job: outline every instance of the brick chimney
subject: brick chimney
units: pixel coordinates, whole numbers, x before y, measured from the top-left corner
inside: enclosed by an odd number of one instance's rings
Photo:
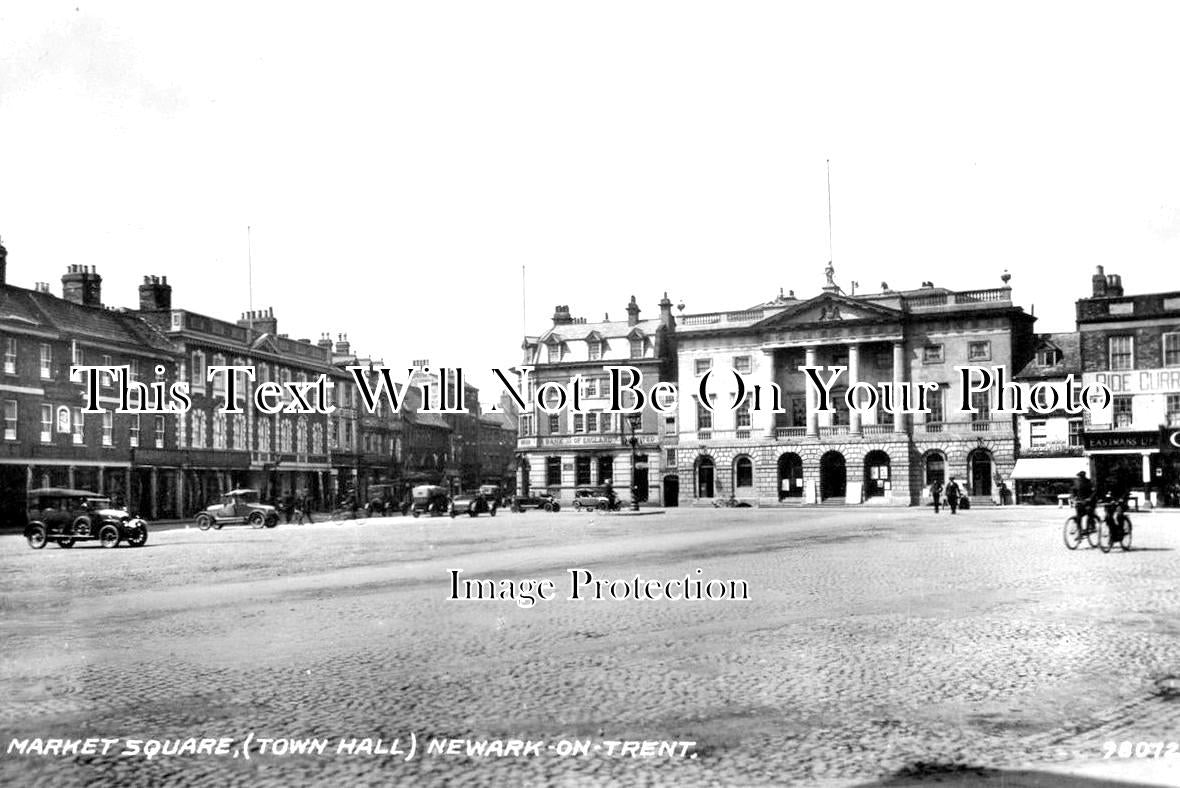
[[[668,297],[667,291],[659,302],[660,314],[660,321],[666,327],[671,328],[674,324],[674,319],[672,313],[672,303]],[[781,289],[780,294],[781,297]]]
[[[335,353],[339,355],[350,355],[350,343],[347,337],[347,334],[339,334],[335,346]]]
[[[628,325],[631,326],[638,325],[640,309],[637,304],[635,296],[633,294],[626,308],[628,315]]]
[[[0,239],[0,286],[6,285],[6,269],[7,251]]]
[[[1106,288],[1108,297],[1120,297],[1124,295],[1123,287],[1121,281],[1121,275],[1115,274],[1106,276],[1107,282]]]
[[[97,273],[94,266],[73,264],[68,267],[67,273],[62,276],[63,294],[64,299],[73,303],[93,307],[102,307],[101,288],[102,278]]]
[[[568,305],[557,305],[552,318],[554,326],[565,325],[570,324],[574,322],[569,309]]]
[[[242,313],[242,318],[236,323],[240,326],[244,326],[252,329],[260,333],[277,334],[277,319],[273,316],[273,307],[265,310],[255,310]]]
[[[139,287],[139,295],[140,311],[158,311],[171,309],[171,287],[167,282],[167,276],[161,277],[153,275],[144,275],[143,282]]]
[[[1107,297],[1107,279],[1104,273],[1104,267],[1099,264],[1096,268],[1096,272],[1092,277],[1092,297],[1096,298],[1103,297]]]

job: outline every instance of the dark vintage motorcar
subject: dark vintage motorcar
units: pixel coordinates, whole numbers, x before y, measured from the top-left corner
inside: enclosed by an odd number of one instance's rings
[[[488,498],[481,492],[466,492],[458,495],[453,499],[451,512],[453,516],[464,514],[474,517],[480,514],[486,513],[493,517],[497,514],[498,502],[495,498]]]
[[[31,490],[28,495],[28,524],[25,533],[29,546],[39,550],[52,540],[63,548],[71,548],[77,541],[96,540],[105,548],[115,548],[121,540],[133,547],[140,547],[146,544],[148,536],[147,523],[122,509],[113,508],[109,498],[95,492],[62,488],[42,488]]]
[[[446,488],[436,485],[420,485],[414,487],[411,494],[412,498],[411,512],[414,517],[418,517],[425,513],[433,516],[448,515],[454,516],[451,498]]]
[[[528,509],[541,509],[548,512],[556,512],[560,510],[560,504],[554,496],[546,492],[542,492],[535,495],[516,496],[512,499],[511,508],[512,512],[522,512]]]
[[[209,506],[196,515],[195,522],[199,530],[218,529],[227,524],[248,524],[254,527],[274,528],[279,522],[278,513],[274,506],[261,503],[259,491],[250,489],[236,489],[223,494],[220,502]]]
[[[482,484],[479,489],[479,493],[483,495],[489,502],[494,502],[498,508],[505,505],[507,497],[502,487],[497,484]]]

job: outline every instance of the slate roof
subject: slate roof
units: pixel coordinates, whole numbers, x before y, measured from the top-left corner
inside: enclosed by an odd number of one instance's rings
[[[1068,332],[1046,333],[1035,335],[1034,356],[1013,378],[1017,379],[1044,379],[1063,378],[1068,374],[1080,375],[1082,371],[1080,337],[1079,332]],[[1061,358],[1057,364],[1046,366],[1038,364],[1035,353],[1050,347],[1061,350]]]
[[[22,325],[29,327],[36,326],[64,337],[69,337],[131,347],[137,350],[154,350],[173,355],[178,352],[176,347],[151,326],[134,315],[126,312],[99,307],[84,306],[46,293],[10,286],[0,287],[0,321],[15,329]]]

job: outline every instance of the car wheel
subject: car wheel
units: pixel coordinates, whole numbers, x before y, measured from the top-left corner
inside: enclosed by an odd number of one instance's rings
[[[416,518],[420,517],[421,512],[417,509],[412,510],[412,515],[415,519]]]
[[[99,540],[102,547],[108,549],[116,547],[120,540],[120,535],[119,530],[116,526],[108,524],[101,527],[99,531]]]
[[[468,511],[469,516],[473,518],[477,516],[477,511],[473,508]]]
[[[47,530],[45,526],[39,524],[30,527],[26,534],[26,538],[31,549],[40,549],[44,548],[47,542]]]
[[[264,526],[267,528],[273,528],[277,526],[279,521],[277,514],[272,514],[267,516],[264,522]]]
[[[213,526],[213,518],[207,514],[203,513],[196,516],[196,525],[200,530],[205,531]]]
[[[580,501],[575,500],[573,505],[576,512],[581,512],[582,505]],[[547,511],[552,511],[547,503],[546,508]]]
[[[92,521],[87,515],[81,515],[74,520],[71,526],[71,533],[75,534],[92,535]]]
[[[128,532],[127,542],[130,547],[141,547],[146,544],[148,537],[148,533],[146,525],[143,521],[138,521]]]
[[[247,521],[251,526],[256,528],[264,526],[264,515],[260,512],[255,511],[250,514]]]
[[[68,549],[73,547],[75,543],[75,540],[71,538],[67,538],[58,540],[58,546],[64,549]]]
[[[555,507],[552,502],[548,502],[544,504],[544,511],[551,512],[555,511]],[[575,508],[577,508],[578,504],[575,504]]]
[[[489,515],[492,517],[496,517],[497,507],[494,506],[490,508]]]

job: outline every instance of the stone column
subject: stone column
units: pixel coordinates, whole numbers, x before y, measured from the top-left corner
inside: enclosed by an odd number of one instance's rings
[[[818,436],[818,423],[817,400],[818,394],[810,382],[805,382],[806,402],[806,434],[809,438]],[[805,349],[805,365],[814,367],[817,363],[817,349],[813,346]]]
[[[75,481],[76,466],[72,465],[68,467],[68,486],[72,489],[76,489],[76,479]]]
[[[176,517],[183,518],[185,514],[185,497],[186,473],[183,468],[179,468],[174,472],[176,481],[175,490],[175,503]]]
[[[903,341],[894,341],[893,346],[893,372],[894,404],[895,410],[900,410],[901,400],[901,385],[904,381],[905,354]],[[893,433],[905,433],[905,427],[904,414],[897,412],[894,416]]]
[[[854,343],[849,346],[848,355],[848,386],[850,391],[859,381],[859,344]],[[849,432],[853,435],[860,435],[862,431],[861,422],[861,413],[850,405],[849,412]]]
[[[766,358],[766,362],[768,369],[768,373],[767,377],[772,387],[775,382],[775,372],[776,368],[774,363],[775,351],[772,349],[762,351]],[[768,424],[765,437],[769,439],[775,439],[777,435],[778,420],[780,415],[769,411],[768,416]],[[751,417],[756,419],[756,414],[752,412]],[[764,403],[763,406],[769,408],[769,405]],[[784,404],[789,408],[789,402]]]

